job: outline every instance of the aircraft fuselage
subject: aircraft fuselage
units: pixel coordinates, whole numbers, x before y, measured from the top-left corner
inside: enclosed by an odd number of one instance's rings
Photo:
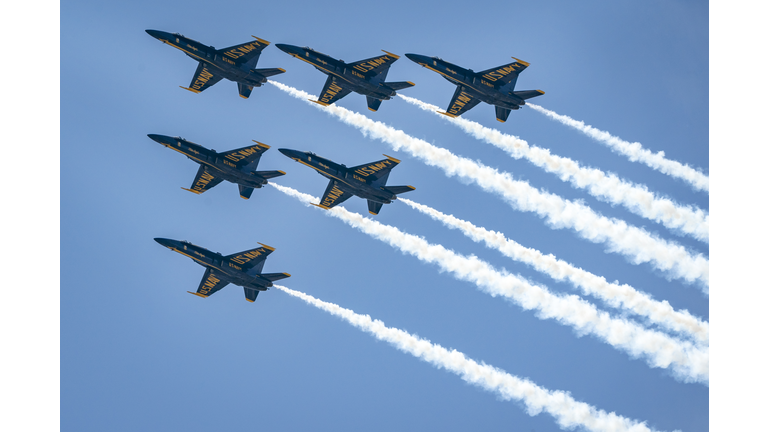
[[[525,104],[525,100],[515,95],[510,91],[502,91],[501,86],[495,82],[505,73],[514,73],[514,66],[510,66],[508,71],[503,70],[483,75],[479,75],[470,69],[466,69],[436,57],[430,57],[412,54],[405,54],[412,60],[426,68],[438,73],[453,84],[463,86],[472,90],[475,97],[489,104],[513,110],[518,109]]]
[[[372,181],[365,178],[371,174],[363,170],[352,171],[345,166],[334,162],[310,152],[304,152],[286,149],[280,149],[281,152],[296,161],[314,169],[323,176],[331,180],[335,180],[341,189],[352,194],[365,199],[384,204],[388,204],[397,199],[396,195],[380,188],[372,186]],[[385,160],[382,168],[393,163],[389,160]]]
[[[327,75],[331,75],[345,82],[347,88],[356,93],[382,100],[387,100],[396,95],[396,91],[383,84],[373,84],[365,77],[364,72],[374,67],[363,64],[352,67],[344,62],[336,59],[307,47],[299,47],[291,45],[281,44],[276,44],[275,46],[292,56],[298,59],[308,63]]]
[[[237,285],[261,291],[265,291],[274,284],[271,281],[258,275],[254,275],[248,274],[242,270],[241,264],[253,258],[239,255],[231,258],[223,257],[220,253],[216,253],[202,247],[187,242],[161,238],[154,238],[158,243],[172,250],[190,258],[197,263],[207,268],[214,269],[219,275],[224,274],[227,282]]]
[[[153,30],[146,30],[149,34],[162,42],[180,50],[193,59],[215,70],[218,75],[231,81],[255,87],[259,87],[267,82],[267,77],[248,67],[239,67],[234,60],[242,55],[243,48],[222,53],[212,46],[208,46],[179,34]],[[245,46],[254,49],[259,49],[267,44],[258,39]],[[208,80],[205,76],[200,76],[198,80],[201,86]],[[195,89],[195,82],[190,88]]]
[[[208,149],[198,144],[190,142],[179,137],[172,137],[161,135],[150,134],[149,137],[163,146],[183,154],[192,160],[211,169],[215,176],[229,182],[242,185],[248,187],[259,188],[268,183],[268,180],[252,172],[246,172],[236,167],[237,155],[228,155],[224,156],[211,149]],[[200,179],[201,182],[206,179]]]

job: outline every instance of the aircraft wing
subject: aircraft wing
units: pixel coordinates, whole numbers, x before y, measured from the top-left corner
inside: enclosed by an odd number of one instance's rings
[[[220,49],[219,52],[222,56],[224,58],[234,61],[235,65],[238,66],[247,65],[252,67],[256,65],[261,53],[271,42],[255,37],[256,41],[249,42],[240,44],[226,48]]]
[[[199,93],[219,82],[224,77],[220,76],[217,76],[207,68],[205,63],[200,62],[198,67],[192,80],[189,87],[181,87],[195,93]]]
[[[225,280],[212,269],[208,268],[205,273],[196,293],[191,293],[203,297],[207,297],[213,294],[229,284],[229,282]]]
[[[207,169],[205,165],[201,165],[199,169],[195,178],[192,183],[191,189],[181,188],[197,194],[201,194],[206,191],[214,187],[223,181],[223,179],[214,177]]]
[[[347,66],[363,74],[368,78],[373,77],[381,73],[390,67],[399,57],[399,56],[383,51],[387,54],[347,64]]]
[[[444,114],[448,115],[450,117],[456,117],[461,115],[482,101],[473,94],[469,89],[463,86],[459,85],[456,90],[448,106],[448,108]]]
[[[476,75],[494,83],[495,87],[503,86],[515,81],[519,74],[521,72],[528,67],[529,63],[515,59],[518,61],[476,73]]]
[[[366,178],[366,180],[376,181],[388,175],[392,168],[399,164],[400,160],[388,156],[386,159],[352,167],[347,169],[361,176]]]
[[[254,141],[255,145],[245,147],[229,151],[218,153],[222,158],[234,164],[239,169],[244,169],[250,171],[255,170],[262,154],[271,147],[267,145],[256,141]]]
[[[328,185],[320,201],[319,207],[326,209],[329,209],[345,201],[350,198],[353,194],[349,192],[344,191],[340,188],[335,180],[331,180]]]
[[[273,252],[275,248],[258,243],[262,245],[260,247],[248,250],[226,256],[225,258],[239,267],[248,274],[256,274],[260,273],[262,269],[267,256]]]
[[[340,82],[336,80],[334,76],[329,75],[319,98],[316,102],[324,106],[330,105],[341,99],[350,93],[352,90],[343,88]]]

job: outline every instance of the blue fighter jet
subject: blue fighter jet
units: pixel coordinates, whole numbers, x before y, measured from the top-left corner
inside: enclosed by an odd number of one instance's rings
[[[272,282],[292,276],[287,273],[262,273],[263,266],[268,255],[273,252],[275,248],[258,243],[262,246],[235,254],[224,256],[188,242],[162,238],[153,239],[161,245],[190,258],[197,263],[207,268],[197,291],[188,293],[205,298],[209,297],[230,283],[244,287],[246,301],[254,302],[259,292],[264,291],[273,286]]]
[[[180,87],[195,93],[199,93],[212,86],[224,78],[237,83],[240,96],[247,99],[250,95],[254,87],[259,87],[266,83],[268,77],[286,72],[281,68],[254,69],[262,51],[270,42],[253,36],[257,41],[248,42],[218,50],[177,33],[171,33],[155,30],[145,30],[149,35],[169,45],[182,51],[190,57],[199,62],[198,67],[189,87]]]
[[[269,149],[268,145],[255,141],[253,145],[220,153],[179,137],[171,137],[162,135],[148,134],[149,138],[168,148],[183,154],[200,165],[199,169],[190,189],[181,188],[200,195],[225,180],[238,185],[240,194],[243,199],[249,199],[254,189],[259,188],[268,183],[268,179],[284,175],[284,171],[256,171],[261,155]]]
[[[391,171],[401,161],[390,156],[386,159],[348,168],[344,165],[336,163],[312,153],[282,148],[278,150],[286,156],[315,170],[330,181],[321,199],[320,204],[313,204],[324,209],[329,209],[343,202],[354,195],[367,200],[369,212],[374,215],[378,214],[383,204],[387,204],[397,199],[397,195],[415,190],[414,186],[387,186],[386,182]]]
[[[324,106],[330,105],[339,100],[353,91],[366,96],[368,107],[370,111],[377,111],[382,101],[387,100],[396,95],[396,91],[413,86],[413,82],[384,82],[390,67],[400,56],[381,50],[387,54],[349,64],[307,47],[300,47],[284,44],[275,44],[276,47],[294,57],[310,64],[328,76],[318,101],[312,101]]]
[[[465,69],[436,57],[431,57],[415,54],[404,54],[411,60],[441,75],[457,87],[446,111],[439,113],[452,117],[460,116],[481,102],[485,102],[495,106],[497,120],[505,123],[511,110],[516,110],[526,104],[524,100],[545,94],[540,90],[534,90],[514,91],[519,73],[528,67],[529,63],[515,58],[515,62],[479,72],[475,72],[470,69]]]

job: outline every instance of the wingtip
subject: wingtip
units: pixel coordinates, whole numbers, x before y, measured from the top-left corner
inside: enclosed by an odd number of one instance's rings
[[[273,247],[269,246],[262,243],[257,242],[257,243],[270,250],[270,251],[274,251],[276,249]]]
[[[451,114],[450,114],[446,112],[436,111],[438,113],[447,116],[451,118],[455,118],[458,116]]]
[[[186,291],[189,293],[197,296],[202,298],[206,298],[209,297],[196,292],[194,292]]]
[[[399,59],[401,57],[397,55],[382,49],[381,51],[382,51],[391,56],[395,58],[395,59]]]
[[[322,106],[328,106],[329,104],[321,102],[322,101],[311,100],[313,99],[307,99],[311,102],[313,102]]]
[[[270,43],[270,42],[260,38],[253,35],[250,35],[258,41],[267,45],[271,44]]]
[[[399,163],[402,161],[391,156],[384,154],[383,154],[384,156],[393,161],[397,163]]]
[[[265,149],[270,149],[271,147],[263,143],[259,142],[255,140],[251,140],[255,143],[262,147],[267,148]]]
[[[320,204],[309,203],[312,205],[320,208],[325,210],[329,210],[331,208],[322,205]]]
[[[182,187],[180,188],[183,189],[183,190],[191,192],[199,195],[200,193],[201,195],[201,192],[190,189],[189,189]]]
[[[511,57],[522,64],[527,67],[530,66],[530,63],[527,62],[517,58],[513,56],[511,56]]]
[[[181,88],[189,91],[195,93],[200,93],[200,91],[192,89],[187,87],[182,86],[178,86]]]

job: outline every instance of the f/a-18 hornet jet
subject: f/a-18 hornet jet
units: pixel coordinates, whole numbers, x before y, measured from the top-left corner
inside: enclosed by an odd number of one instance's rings
[[[257,41],[248,42],[218,50],[177,33],[171,33],[155,30],[145,30],[149,35],[165,43],[182,51],[190,57],[199,62],[198,67],[189,87],[180,87],[195,93],[199,93],[212,86],[224,78],[237,83],[240,96],[246,99],[250,96],[253,87],[259,87],[266,83],[268,77],[286,72],[281,68],[254,69],[257,63],[262,50],[268,46],[271,42],[253,36]]]
[[[400,56],[381,50],[387,54],[376,57],[351,63],[346,63],[342,60],[338,60],[307,47],[300,47],[284,44],[275,44],[276,47],[294,57],[312,65],[322,72],[328,75],[327,79],[318,101],[312,101],[327,107],[353,91],[366,96],[368,107],[370,111],[377,111],[382,101],[387,100],[396,95],[396,91],[413,86],[413,82],[384,82],[390,67]]]
[[[184,140],[183,138],[152,134],[148,134],[148,137],[166,147],[183,154],[201,165],[190,189],[181,188],[200,195],[225,180],[238,185],[240,194],[243,199],[249,199],[254,189],[259,188],[268,183],[268,179],[284,175],[284,171],[255,171],[261,156],[270,146],[256,141],[254,145],[220,153],[197,144]]]
[[[263,266],[268,255],[276,249],[260,243],[261,247],[248,250],[235,254],[224,256],[188,242],[162,238],[154,238],[159,244],[188,257],[207,269],[197,291],[189,293],[205,298],[215,293],[230,283],[244,287],[246,301],[254,302],[259,292],[267,290],[274,282],[292,276],[287,273],[262,273]]]
[[[282,148],[278,150],[291,159],[315,169],[319,173],[330,180],[319,204],[314,205],[324,209],[329,209],[343,202],[354,195],[368,200],[369,213],[374,215],[378,214],[383,204],[387,204],[397,199],[396,195],[414,190],[413,186],[385,186],[390,172],[400,161],[387,155],[387,159],[348,168],[344,165],[338,164],[312,153]]]
[[[505,123],[511,110],[516,110],[525,104],[525,100],[545,93],[540,90],[513,91],[519,74],[528,67],[528,63],[513,57],[517,61],[504,65],[479,72],[475,72],[470,69],[465,69],[436,57],[430,57],[414,54],[404,54],[411,60],[431,70],[440,74],[450,82],[458,86],[446,111],[440,113],[452,117],[457,117],[474,107],[482,101],[495,106],[497,120]]]

